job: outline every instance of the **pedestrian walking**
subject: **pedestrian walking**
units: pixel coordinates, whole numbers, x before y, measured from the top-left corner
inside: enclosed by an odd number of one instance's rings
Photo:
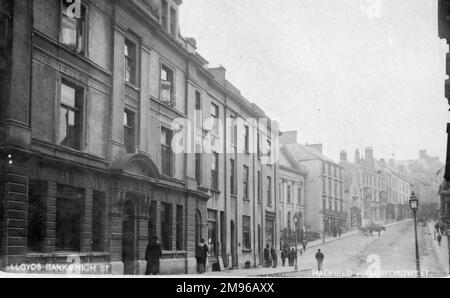
[[[295,263],[295,249],[293,248],[291,248],[291,250],[289,254],[289,265],[290,267],[294,267]]]
[[[286,260],[288,257],[287,248],[285,247],[281,252],[282,266],[285,267]]]
[[[435,227],[436,233],[439,234],[440,232],[440,227],[439,222],[436,222]]]
[[[270,259],[270,255],[269,246],[268,244],[264,250],[264,253],[265,267],[269,268],[271,263]]]
[[[146,275],[158,275],[160,270],[160,259],[162,256],[162,250],[160,245],[158,242],[158,237],[154,236],[152,236],[150,241],[146,249],[145,258],[147,262],[146,269]]]
[[[307,241],[305,240],[302,241],[303,251],[306,252],[307,245]]]
[[[197,246],[196,250],[197,270],[198,273],[201,274],[205,273],[206,269],[207,254],[208,254],[209,249],[207,245],[205,244],[205,240],[203,239],[202,238],[200,242]]]
[[[271,254],[273,266],[273,268],[277,268],[277,254],[275,248],[272,246],[271,250]]]
[[[319,272],[323,270],[323,264],[325,256],[324,255],[321,251],[321,249],[319,249],[315,257],[316,257],[316,258],[318,265],[318,270]]]
[[[440,245],[441,247],[442,235],[441,234],[438,234],[437,239],[439,247]]]

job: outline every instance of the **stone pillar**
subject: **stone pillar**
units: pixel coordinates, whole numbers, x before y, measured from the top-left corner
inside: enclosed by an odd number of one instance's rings
[[[48,181],[47,184],[47,193],[44,199],[45,204],[46,208],[45,221],[45,229],[44,244],[43,251],[46,253],[51,253],[55,251],[56,239],[56,204],[57,190],[57,186],[56,182],[52,182]]]
[[[4,210],[3,241],[2,254],[4,258],[4,265],[25,263],[26,259],[27,243],[27,223],[28,201],[28,195],[27,191],[28,185],[27,169],[24,167],[16,165],[9,165],[5,167],[4,188]]]
[[[124,110],[124,102],[125,84],[124,80],[125,64],[124,52],[125,38],[126,33],[123,28],[119,27],[119,25],[115,25],[113,34],[114,46],[114,60],[112,97],[110,123],[111,131],[107,155],[108,155],[108,160],[114,160],[126,150],[123,145],[124,141],[123,116]]]
[[[161,236],[161,202],[162,201],[159,200],[155,201],[155,205],[156,209],[155,214],[156,215],[155,222],[155,232],[158,239],[160,243],[162,241]]]
[[[145,274],[146,265],[147,263],[145,260],[145,256],[146,248],[148,244],[149,241],[148,236],[149,230],[148,232],[148,227],[149,217],[147,216],[141,216],[136,219],[137,229],[136,228],[137,234],[137,252],[138,274],[143,275]]]
[[[112,194],[112,200],[113,204],[109,216],[110,246],[111,260],[111,274],[124,274],[124,266],[122,260],[122,237],[123,229],[122,224],[123,222],[121,206],[120,206],[123,201],[125,194],[122,192],[115,190]]]
[[[82,253],[88,253],[92,252],[92,223],[93,217],[92,219],[93,209],[93,189],[86,189],[83,202],[81,204],[81,220],[80,243],[80,249]],[[98,218],[97,220],[103,220]]]
[[[195,227],[196,219],[196,200],[188,195],[186,200],[185,211],[186,217],[185,221],[186,225],[185,232],[186,230],[185,237],[185,249],[187,252],[187,258],[195,258],[195,251],[196,241],[195,237],[196,233],[196,225]]]

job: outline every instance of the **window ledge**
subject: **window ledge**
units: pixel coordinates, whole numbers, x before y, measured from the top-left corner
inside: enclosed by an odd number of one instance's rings
[[[251,249],[242,249],[242,253],[245,254],[250,254],[254,251]]]
[[[34,252],[26,253],[27,257],[34,258],[46,258],[63,257],[67,257],[72,255],[76,255],[80,257],[109,257],[111,254],[107,252],[92,252],[88,253],[76,252],[75,251],[71,252],[67,251],[68,252],[62,252],[44,253]]]
[[[130,82],[124,80],[125,84],[126,85],[134,90],[138,92],[140,92],[141,89],[134,84]]]
[[[219,189],[215,188],[211,188],[210,190],[211,192],[216,194],[220,194],[221,192]]]

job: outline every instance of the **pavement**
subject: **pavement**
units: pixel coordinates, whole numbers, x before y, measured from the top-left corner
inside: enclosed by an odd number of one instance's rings
[[[441,245],[440,247],[438,243],[435,239],[435,232],[434,225],[432,222],[428,224],[428,228],[430,232],[430,236],[432,236],[433,240],[433,247],[438,259],[443,271],[448,275],[450,275],[449,269],[450,271],[449,257],[450,251],[449,253],[450,248],[448,245],[448,237],[444,236],[443,235]]]
[[[328,237],[324,244],[322,239],[308,243],[307,250],[298,259],[298,270],[296,270],[292,267],[285,266],[287,267],[267,268],[260,267],[258,268],[225,270],[218,272],[208,272],[202,275],[192,275],[195,276],[204,276],[209,278],[220,277],[232,278],[235,277],[286,277],[299,275],[305,277],[311,277],[312,270],[316,268],[316,265],[315,255],[318,249],[327,250],[332,251],[333,255],[338,254],[332,258],[338,260],[344,257],[351,257],[360,252],[360,244],[364,247],[369,245],[378,239],[378,236],[369,237],[361,236],[359,231],[351,231],[341,235],[341,237]],[[413,220],[407,220],[384,225],[386,228],[403,225]],[[355,250],[349,249],[355,246]],[[354,245],[355,241],[358,245]],[[336,250],[333,246],[337,246]]]

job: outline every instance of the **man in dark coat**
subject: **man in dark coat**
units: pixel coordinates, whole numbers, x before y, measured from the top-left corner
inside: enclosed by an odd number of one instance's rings
[[[158,239],[155,235],[154,237],[152,237],[147,247],[145,255],[145,259],[147,262],[146,271],[146,275],[155,275],[159,274],[160,268],[160,259],[162,256],[162,250],[160,244],[158,243]]]
[[[286,259],[289,258],[289,252],[287,248],[288,247],[284,247],[284,248],[281,253],[282,262],[282,266],[284,267],[286,262]]]
[[[307,244],[308,244],[306,240],[304,240],[302,241],[303,251],[306,252]]]
[[[266,267],[270,267],[270,255],[269,246],[268,244],[264,250],[264,255],[265,265]]]
[[[320,249],[319,249],[316,255],[316,259],[318,264],[318,270],[319,272],[323,270],[323,267],[324,255],[321,251]]]
[[[205,244],[205,240],[203,239],[202,238],[200,242],[197,246],[196,250],[197,268],[198,273],[203,274],[201,273],[205,273],[206,269],[206,265],[207,257],[209,249],[207,245]]]
[[[271,255],[273,264],[273,268],[277,268],[277,254],[275,249],[272,245],[271,251]]]

